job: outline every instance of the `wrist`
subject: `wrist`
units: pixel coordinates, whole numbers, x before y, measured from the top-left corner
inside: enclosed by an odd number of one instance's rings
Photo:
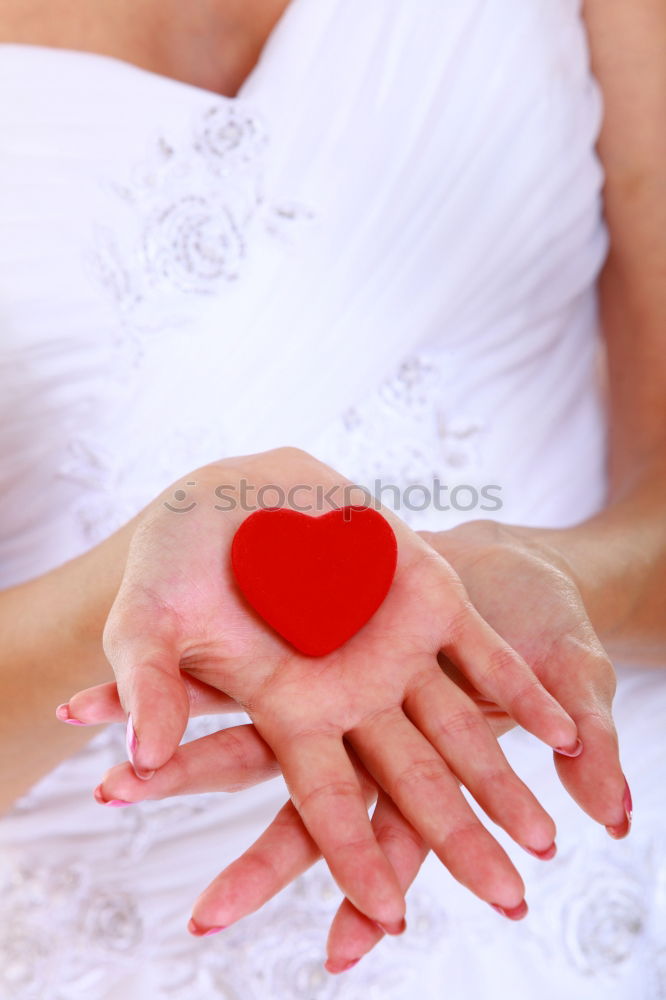
[[[140,521],[140,514],[115,533],[75,560],[66,564],[56,572],[64,577],[62,589],[57,578],[53,582],[55,592],[66,594],[69,607],[75,606],[76,613],[72,623],[71,638],[82,660],[94,665],[106,674],[110,672],[102,647],[102,634],[113,602],[120,587],[127,559],[131,539]]]
[[[640,520],[616,518],[610,509],[577,526],[567,529],[543,530],[538,532],[539,539],[577,586],[593,628],[610,654],[630,661],[649,663],[655,659],[652,648],[656,642],[656,659],[663,658],[663,638],[655,605],[662,590],[658,589],[659,559],[655,559],[656,550],[649,532]]]

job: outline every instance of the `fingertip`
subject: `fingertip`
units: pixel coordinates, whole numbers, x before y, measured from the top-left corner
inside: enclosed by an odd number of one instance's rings
[[[130,712],[127,719],[126,732],[126,743],[127,755],[136,776],[141,780],[146,781],[151,779],[156,772],[156,768],[147,768],[138,763],[137,759],[137,755],[139,751],[139,743],[134,726],[132,715]]]
[[[337,960],[327,959],[324,964],[324,968],[330,973],[334,975],[340,974],[349,970],[360,962],[360,957],[355,959],[338,961]]]
[[[71,725],[78,726],[85,726],[86,723],[75,717],[71,712],[69,703],[64,703],[56,707],[55,714],[58,721]]]
[[[583,745],[582,740],[578,737],[573,745],[572,743],[567,747],[558,746],[553,748],[554,752],[566,757],[573,758],[579,757],[583,752]]]
[[[385,934],[392,936],[398,936],[404,933],[406,929],[406,921],[404,917],[399,921],[384,924],[378,921],[374,921],[377,927]]]
[[[190,934],[196,937],[202,937],[214,935],[226,929],[226,925],[218,925],[205,927],[195,922],[193,918],[191,918],[188,923],[187,928]]]
[[[623,839],[630,833],[633,819],[633,805],[632,798],[628,783],[625,778],[625,787],[622,802],[622,806],[624,813],[624,817],[620,824],[613,826],[606,826],[607,833],[614,839]]]
[[[524,898],[519,905],[511,908],[503,907],[501,905],[494,903],[490,903],[490,905],[494,910],[507,919],[514,921],[518,921],[524,919],[529,912],[527,903]]]

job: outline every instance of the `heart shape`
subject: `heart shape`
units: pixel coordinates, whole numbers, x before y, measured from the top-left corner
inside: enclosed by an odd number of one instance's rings
[[[287,508],[263,508],[250,515],[235,532],[231,548],[231,564],[238,586],[248,602],[268,624],[299,651],[309,656],[323,656],[338,648],[359,630],[377,610],[387,595],[397,565],[397,542],[391,526],[379,512],[367,506],[350,505],[315,517]]]

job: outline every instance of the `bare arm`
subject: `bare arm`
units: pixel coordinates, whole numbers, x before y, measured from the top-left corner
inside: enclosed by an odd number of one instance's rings
[[[111,679],[112,672],[102,650],[101,638],[103,626],[119,585],[134,521],[87,553],[40,577],[0,593],[0,749],[4,761],[0,786],[0,810],[5,810],[24,791],[61,761],[82,747],[98,731],[59,724],[54,715],[55,706],[69,697],[78,687]]]
[[[580,585],[593,625],[611,653],[636,663],[663,665],[666,660],[666,287],[666,9],[666,0],[586,0],[585,5],[594,70],[603,90],[606,115],[598,149],[606,172],[605,203],[612,247],[600,283],[603,328],[607,345],[610,413],[609,504],[603,512],[573,531],[556,533],[558,546],[569,560]]]

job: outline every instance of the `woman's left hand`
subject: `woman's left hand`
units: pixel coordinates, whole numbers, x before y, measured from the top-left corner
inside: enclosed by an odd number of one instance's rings
[[[617,737],[610,710],[616,687],[615,671],[592,628],[575,581],[564,556],[537,530],[479,521],[438,533],[423,533],[423,537],[456,569],[480,615],[527,661],[539,679],[576,721],[583,744],[583,753],[573,759],[554,753],[555,765],[563,785],[584,810],[618,839],[629,832],[631,806],[626,783],[620,764]],[[220,733],[215,744],[210,738],[181,747],[171,762],[148,781],[139,781],[127,763],[109,770],[97,792],[99,801],[122,800],[132,802],[178,794],[243,787],[272,777],[277,771],[272,755],[251,725]],[[211,896],[236,900],[235,921],[255,910],[317,860],[320,854],[305,830],[293,805],[289,801],[256,843],[218,877],[197,902],[194,911],[212,903]],[[413,881],[427,853],[423,841],[380,790],[372,821],[377,838],[405,889]],[[337,913],[329,936],[327,968],[333,972],[342,971],[371,949],[383,935],[378,927],[345,900]],[[111,684],[74,696],[69,710],[82,722],[95,723],[125,718]],[[507,731],[514,722],[495,705],[479,696],[447,661],[442,661],[443,669],[479,703],[497,734]],[[221,702],[219,692],[206,693],[205,686],[197,690],[196,714],[230,708]],[[361,767],[358,772],[370,803],[378,791]],[[220,759],[231,759],[233,766],[222,782]]]

